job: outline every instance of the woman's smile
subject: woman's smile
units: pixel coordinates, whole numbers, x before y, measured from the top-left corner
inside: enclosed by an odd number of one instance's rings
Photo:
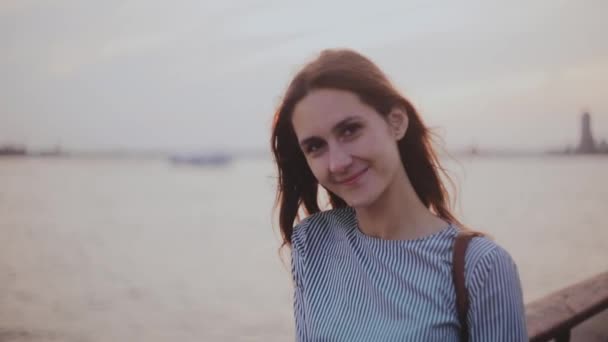
[[[336,182],[339,183],[337,184],[348,186],[353,186],[359,184],[364,175],[366,174],[369,169],[369,167],[365,167],[364,169],[359,172],[356,173],[350,177],[344,179]]]

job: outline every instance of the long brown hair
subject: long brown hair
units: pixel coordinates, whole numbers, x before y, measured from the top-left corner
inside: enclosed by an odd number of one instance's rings
[[[292,124],[292,115],[295,107],[311,90],[325,88],[344,90],[356,94],[361,101],[370,106],[385,117],[395,107],[400,107],[405,110],[409,119],[409,124],[405,136],[397,142],[402,163],[417,195],[426,207],[448,222],[460,224],[450,210],[448,193],[440,177],[439,170],[447,177],[432,146],[431,133],[424,124],[415,108],[391,83],[383,72],[369,59],[355,51],[342,49],[323,50],[318,57],[299,71],[290,84],[275,114],[271,138],[271,146],[278,172],[278,182],[275,208],[279,210],[279,225],[284,244],[290,245],[294,224],[300,219],[298,210],[303,209],[306,216],[320,211],[318,200],[318,184],[299,146]],[[345,207],[346,203],[343,199],[328,191],[331,208]]]

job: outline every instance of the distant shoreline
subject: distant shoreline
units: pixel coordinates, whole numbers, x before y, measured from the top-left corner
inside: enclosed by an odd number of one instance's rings
[[[172,157],[180,154],[168,152],[146,152],[122,151],[118,152],[114,151],[77,151],[69,152],[65,152],[49,154],[43,153],[30,152],[22,154],[4,154],[0,153],[0,160],[5,159],[68,159],[111,160],[165,160],[170,161]],[[466,150],[447,150],[439,153],[439,157],[478,158],[534,158],[557,157],[608,157],[608,152],[590,153],[577,153],[557,151],[527,151],[505,150],[478,150],[473,152]],[[223,153],[221,154],[236,160],[267,160],[272,159],[271,152],[257,151],[255,152],[243,152]],[[192,153],[191,156],[198,156],[213,155],[216,153]]]

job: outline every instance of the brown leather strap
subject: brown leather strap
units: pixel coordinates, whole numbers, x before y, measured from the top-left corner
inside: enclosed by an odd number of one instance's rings
[[[461,325],[460,334],[460,338],[461,342],[465,342],[468,341],[469,333],[467,317],[469,303],[468,296],[468,292],[465,283],[465,258],[467,246],[472,238],[476,236],[481,236],[482,234],[470,231],[460,231],[455,239],[453,251],[453,279],[456,290],[456,294],[458,317]]]

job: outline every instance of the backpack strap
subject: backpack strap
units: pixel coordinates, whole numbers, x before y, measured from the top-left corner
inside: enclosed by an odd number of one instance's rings
[[[463,231],[461,230],[455,238],[453,252],[453,279],[456,291],[457,308],[459,321],[461,326],[460,333],[460,341],[464,342],[468,341],[469,333],[467,318],[469,303],[468,292],[465,283],[465,258],[466,250],[471,239],[477,236],[483,236],[479,233],[470,231]]]

